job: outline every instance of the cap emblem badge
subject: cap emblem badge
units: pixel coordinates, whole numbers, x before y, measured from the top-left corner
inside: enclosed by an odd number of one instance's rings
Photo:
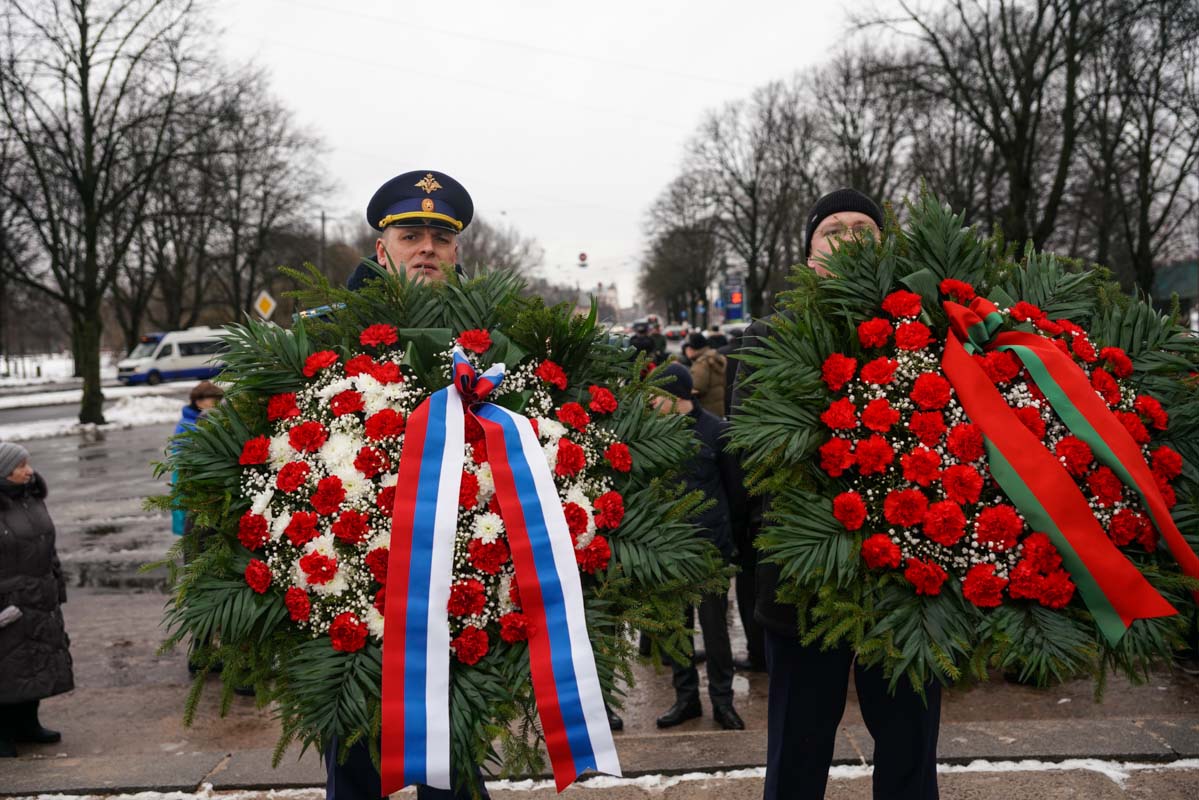
[[[423,212],[433,212],[435,207],[434,201],[429,198],[424,198],[421,203],[421,208]]]
[[[428,194],[443,188],[432,175],[433,174],[429,173],[413,186],[424,190]]]

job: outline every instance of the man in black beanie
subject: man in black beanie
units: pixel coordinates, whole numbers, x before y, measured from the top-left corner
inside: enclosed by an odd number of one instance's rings
[[[876,800],[933,800],[937,799],[936,754],[941,698],[940,685],[934,681],[924,687],[927,705],[904,677],[892,696],[881,669],[856,666],[851,649],[844,645],[823,651],[818,644],[806,646],[800,643],[796,606],[778,601],[779,565],[757,562],[755,617],[764,630],[766,664],[770,679],[768,710],[767,770],[764,799],[824,797],[838,727],[844,711],[851,668],[864,721],[875,742],[873,757],[873,795]],[[854,189],[840,189],[821,197],[806,217],[805,257],[809,267],[826,276],[825,259],[842,241],[855,236],[880,236],[884,217],[876,202]],[[744,381],[753,370],[745,362],[738,363],[730,416],[734,416],[744,397]],[[745,333],[743,349],[757,347],[769,334],[769,326],[759,319]],[[751,532],[756,536],[769,499],[759,500],[750,516]]]

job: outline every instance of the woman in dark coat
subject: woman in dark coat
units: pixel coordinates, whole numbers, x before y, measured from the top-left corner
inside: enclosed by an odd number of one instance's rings
[[[16,756],[15,743],[53,743],[62,739],[59,733],[40,726],[38,712],[39,700],[74,689],[72,663],[61,607],[66,598],[64,577],[55,549],[55,528],[43,501],[47,493],[45,481],[29,466],[27,449],[14,443],[0,443],[0,638],[0,757]]]

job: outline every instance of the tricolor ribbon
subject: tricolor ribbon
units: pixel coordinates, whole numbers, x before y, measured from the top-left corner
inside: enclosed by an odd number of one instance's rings
[[[949,301],[943,303],[951,324],[941,365],[969,419],[981,429],[986,444],[992,476],[1032,527],[1049,535],[1103,635],[1112,645],[1118,642],[1134,619],[1168,616],[1177,613],[1121,552],[1102,529],[1081,490],[1057,458],[1023,424],[970,353],[982,350],[1008,350],[1018,357],[1041,392],[1071,432],[1089,445],[1096,457],[1141,496],[1153,522],[1185,574],[1199,578],[1199,559],[1178,531],[1138,445],[1095,392],[1083,371],[1047,338],[1031,333],[1007,332],[994,335],[1004,320],[993,303],[978,297],[968,307]]]
[[[569,530],[545,455],[528,418],[481,400],[503,380],[504,366],[497,364],[479,376],[460,350],[455,348],[453,383],[430,396],[409,416],[399,467],[388,565],[383,652],[381,770],[383,795],[416,783],[449,790],[451,784],[449,683],[450,635],[448,610],[465,443],[465,414],[471,414],[483,428],[499,508],[507,533],[523,610],[530,623],[529,658],[535,698],[558,790],[563,790],[587,768],[620,776],[620,767],[607,718],[585,620],[582,589]]]

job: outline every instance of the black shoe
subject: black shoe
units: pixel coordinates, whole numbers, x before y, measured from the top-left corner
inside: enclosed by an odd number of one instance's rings
[[[62,737],[60,732],[44,728],[39,724],[35,722],[33,725],[20,730],[15,731],[13,735],[13,740],[17,742],[37,744],[51,744],[60,742]]]
[[[638,649],[639,655],[643,657],[647,657],[651,655],[651,644],[649,636],[642,631],[639,636]]]
[[[670,728],[692,719],[702,716],[702,707],[699,698],[678,699],[673,706],[664,714],[656,719],[656,723],[658,728]]]
[[[693,662],[697,664],[705,662],[707,657],[705,649],[696,649],[694,652]]]
[[[624,727],[623,719],[611,708],[605,705],[608,723],[611,731],[616,732],[622,731]]]
[[[13,743],[11,740],[4,738],[0,738],[0,758],[9,758],[17,756],[17,752]]]
[[[713,705],[712,715],[715,722],[724,730],[744,730],[745,726],[744,722],[731,704]]]
[[[734,659],[734,667],[736,671],[747,672],[766,672],[765,665],[747,658],[743,659]]]

